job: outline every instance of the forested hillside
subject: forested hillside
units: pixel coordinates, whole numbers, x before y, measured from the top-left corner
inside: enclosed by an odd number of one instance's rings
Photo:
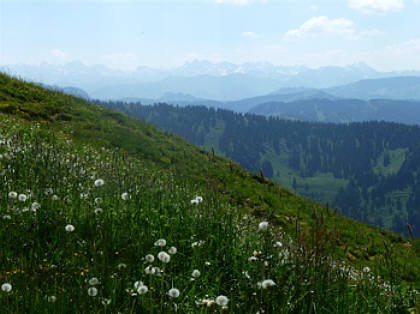
[[[241,166],[255,173],[262,169],[263,174],[303,195],[319,200],[332,206],[337,206],[340,212],[347,216],[401,233],[407,233],[406,223],[410,223],[416,236],[420,236],[420,156],[420,128],[395,123],[377,122],[370,122],[346,124],[328,124],[290,121],[247,114],[243,115],[224,110],[216,110],[203,107],[175,107],[164,104],[152,106],[142,106],[138,104],[106,103],[105,105],[122,111],[154,124],[166,130],[180,135],[192,143],[214,150],[239,162]]]

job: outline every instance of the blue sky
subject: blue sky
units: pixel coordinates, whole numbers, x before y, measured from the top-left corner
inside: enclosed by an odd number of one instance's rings
[[[0,64],[39,64],[43,62],[58,64],[79,60],[87,64],[101,64],[125,70],[132,70],[141,65],[163,68],[177,66],[194,59],[205,59],[214,62],[226,61],[235,63],[254,62],[268,62],[279,65],[305,65],[311,67],[330,65],[344,65],[363,62],[380,70],[420,69],[420,0],[217,0],[155,0],[151,1],[133,0],[0,0]]]

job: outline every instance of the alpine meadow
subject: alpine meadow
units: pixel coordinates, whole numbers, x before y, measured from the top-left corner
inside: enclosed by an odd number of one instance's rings
[[[281,0],[153,0],[2,0],[0,8],[0,308],[3,313],[243,313],[256,314],[323,313],[420,313],[420,32],[418,26],[419,0]]]

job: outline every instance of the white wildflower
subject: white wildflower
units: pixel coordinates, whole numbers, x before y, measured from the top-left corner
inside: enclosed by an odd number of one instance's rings
[[[149,254],[145,256],[145,260],[150,263],[152,263],[154,260],[154,256],[151,254]]]
[[[154,275],[156,271],[157,270],[153,267],[149,265],[150,266],[147,266],[144,270],[146,274],[150,275]]]
[[[140,295],[146,294],[148,291],[148,287],[145,285],[140,285],[137,289],[137,293]]]
[[[17,192],[12,191],[8,193],[8,197],[12,199],[16,199],[18,196]]]
[[[91,285],[94,286],[99,284],[99,282],[98,278],[94,277],[90,278],[88,282],[90,286]]]
[[[193,278],[197,278],[200,277],[201,273],[199,270],[195,269],[194,271],[193,269],[192,276]]]
[[[126,192],[125,192],[121,194],[121,199],[124,200],[128,200],[130,197],[128,193]]]
[[[95,180],[94,184],[96,187],[100,187],[104,185],[104,180],[102,179],[99,179]]]
[[[216,304],[223,307],[228,305],[229,300],[226,296],[222,295],[218,296],[215,300]]]
[[[56,296],[52,295],[53,296],[48,296],[47,299],[48,302],[52,303],[56,302],[57,299]]]
[[[265,231],[267,230],[269,225],[268,222],[264,221],[262,222],[260,222],[258,226],[258,230],[261,231]]]
[[[268,288],[276,285],[274,281],[270,279],[266,279],[261,282],[261,287],[262,289],[266,289]]]
[[[176,254],[177,252],[177,248],[173,246],[169,248],[168,253],[172,255]]]
[[[10,292],[12,289],[12,285],[9,283],[3,283],[1,287],[1,290],[5,292]]]
[[[157,246],[162,247],[166,246],[166,240],[164,239],[160,239],[156,241],[155,241],[154,245]]]
[[[24,194],[19,194],[18,199],[19,201],[24,202],[27,200],[27,196]]]
[[[95,214],[98,215],[102,213],[103,212],[102,208],[96,208],[94,211]]]
[[[175,298],[179,297],[180,293],[178,289],[174,288],[172,288],[168,291],[168,295],[173,298]]]
[[[65,230],[68,232],[72,232],[76,229],[75,228],[72,224],[69,224],[65,226]]]
[[[102,300],[102,304],[105,305],[110,305],[111,303],[111,299],[103,298]]]
[[[169,263],[170,259],[170,255],[163,251],[162,251],[160,252],[159,252],[157,256],[159,260],[165,263]]]
[[[88,292],[88,295],[92,297],[93,297],[97,296],[98,292],[97,288],[93,287],[90,287],[87,292]]]

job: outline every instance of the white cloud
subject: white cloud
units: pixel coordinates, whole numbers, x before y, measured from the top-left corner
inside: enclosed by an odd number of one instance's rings
[[[404,7],[404,3],[403,0],[349,0],[349,7],[355,9],[361,10],[368,13],[384,13],[389,11],[396,10],[400,9]]]
[[[351,20],[343,18],[331,19],[325,16],[318,16],[310,19],[301,25],[299,28],[290,30],[285,34],[285,39],[297,39],[311,37],[315,37],[321,35],[329,34],[342,36],[347,39],[357,39],[376,36],[382,34],[382,32],[374,29],[372,30],[361,31],[359,32],[354,29],[354,22]]]
[[[290,39],[293,38],[301,38],[309,36],[314,36],[327,33],[343,35],[353,35],[356,33],[353,27],[354,22],[345,18],[331,19],[325,16],[318,16],[310,19],[301,25],[299,28],[290,30],[286,33],[285,37]]]
[[[50,52],[52,56],[58,59],[62,59],[63,60],[67,59],[68,55],[67,53],[57,48],[50,51]]]
[[[250,39],[253,39],[258,37],[256,33],[247,31],[248,32],[243,32],[241,35],[242,37]]]
[[[310,9],[314,11],[318,11],[319,10],[318,6],[314,5],[312,5],[311,4]]]
[[[216,3],[223,4],[229,4],[234,5],[245,6],[249,5],[253,3],[265,3],[269,0],[216,0]]]

